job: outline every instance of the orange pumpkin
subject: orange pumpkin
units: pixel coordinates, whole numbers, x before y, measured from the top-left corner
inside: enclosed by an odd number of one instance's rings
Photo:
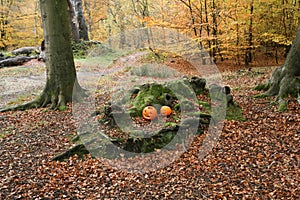
[[[160,110],[160,114],[164,116],[169,116],[172,112],[171,108],[168,106],[162,106]]]
[[[147,106],[143,109],[142,114],[143,118],[147,119],[148,120],[152,120],[156,118],[157,116],[157,111],[155,107],[151,106]]]

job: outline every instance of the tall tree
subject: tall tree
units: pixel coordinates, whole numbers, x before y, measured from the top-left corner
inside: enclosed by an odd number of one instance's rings
[[[80,87],[77,81],[76,72],[73,57],[71,46],[71,42],[69,25],[67,7],[67,1],[55,0],[40,0],[40,4],[44,30],[44,34],[46,46],[46,70],[47,78],[46,85],[41,95],[35,100],[31,102],[11,108],[5,109],[1,111],[14,110],[22,110],[30,108],[43,107],[51,103],[51,108],[56,109],[65,107],[67,103],[72,101],[73,86],[80,88]]]
[[[85,40],[89,40],[88,34],[88,30],[87,25],[85,20],[83,11],[82,0],[67,0],[68,4],[69,13],[71,30],[72,35],[74,40],[77,41],[80,39]]]
[[[194,15],[194,11],[193,9],[191,0],[186,0],[188,1],[182,0],[178,0],[181,2],[188,8],[191,19],[192,28],[194,33],[194,36],[197,36],[197,31],[196,27],[195,23],[196,25],[196,20]]]
[[[79,30],[76,18],[75,10],[73,5],[71,1],[72,0],[67,0],[68,5],[69,19],[69,23],[71,31],[71,34],[73,41],[78,42],[79,42],[80,38],[79,34]]]
[[[253,20],[254,4],[254,0],[251,0],[250,3],[250,15],[249,19],[248,36],[248,40],[247,38],[248,43],[248,47],[246,48],[245,57],[245,65],[247,66],[252,62],[253,58],[252,54],[253,48]]]
[[[258,86],[257,89],[268,89],[265,95],[268,96],[277,96],[277,100],[279,101],[279,110],[283,110],[286,109],[287,102],[284,99],[290,95],[290,96],[294,97],[298,97],[298,101],[300,101],[300,24],[296,36],[296,37],[290,50],[284,63],[281,67],[275,69],[268,83],[263,85]]]

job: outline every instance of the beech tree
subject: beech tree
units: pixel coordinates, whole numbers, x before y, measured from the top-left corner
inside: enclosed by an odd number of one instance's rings
[[[291,48],[283,65],[275,69],[268,83],[258,86],[257,89],[262,90],[268,90],[263,96],[277,96],[277,101],[279,101],[279,110],[282,111],[286,109],[287,101],[283,100],[289,96],[298,98],[298,102],[300,103],[300,24],[296,36],[296,37]]]
[[[50,104],[52,109],[63,109],[67,103],[72,101],[73,86],[80,88],[80,87],[77,81],[75,66],[71,46],[71,41],[67,7],[67,1],[55,0],[40,0],[40,4],[44,30],[44,34],[46,50],[46,72],[47,76],[45,88],[38,98],[31,102],[2,110],[2,111],[15,110],[22,110],[30,108],[44,107]]]

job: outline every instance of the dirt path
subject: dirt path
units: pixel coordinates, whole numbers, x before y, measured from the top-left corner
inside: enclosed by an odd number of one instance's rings
[[[39,95],[44,86],[46,82],[45,65],[44,63],[34,60],[25,64],[24,66],[20,66],[8,68],[4,68],[0,69],[0,109],[12,103],[22,103],[22,101],[27,101],[33,99]],[[104,67],[98,66],[97,69],[93,68],[89,69],[78,70],[77,74],[79,82],[90,81],[91,77],[109,75],[123,70],[127,66],[135,63],[146,52],[138,52],[136,53],[122,57],[116,62],[112,66]]]
[[[9,103],[14,101],[18,101],[18,98],[30,98],[30,96],[35,97],[42,89],[45,83],[46,77],[44,72],[33,75],[31,71],[35,71],[34,66],[18,66],[20,67],[15,67],[8,69],[0,70],[1,75],[0,76],[0,108],[5,107]]]

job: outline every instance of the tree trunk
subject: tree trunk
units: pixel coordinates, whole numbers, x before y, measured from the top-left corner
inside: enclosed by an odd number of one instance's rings
[[[204,3],[205,20],[206,25],[207,39],[208,37],[207,41],[209,52],[210,57],[212,58],[213,54],[212,56],[212,48],[211,48],[212,46],[210,36],[210,26],[208,16],[209,18],[208,7],[207,0],[205,0]]]
[[[71,42],[67,6],[67,1],[53,0],[40,0],[41,12],[43,21],[46,52],[46,75],[47,73],[46,85],[41,95],[35,101],[14,107],[1,110],[1,111],[16,110],[23,110],[31,108],[44,107],[49,104],[51,104],[51,108],[56,109],[65,109],[67,102],[71,102],[72,100],[73,87],[75,86],[81,89],[77,81],[75,68],[71,46]]]
[[[82,39],[86,41],[90,40],[89,39],[88,34],[88,30],[84,16],[82,4],[82,0],[77,0],[75,1],[76,3],[75,7],[79,28],[79,33],[80,39]]]
[[[245,57],[245,65],[247,66],[252,62],[253,58],[252,54],[253,48],[253,20],[254,4],[254,0],[251,0],[250,5],[250,15],[248,31],[248,47],[246,48]]]
[[[75,19],[76,19],[76,17],[75,10],[71,1],[72,0],[67,0],[68,5],[69,19],[69,24],[70,26],[72,39],[76,42],[79,42],[80,39],[78,27]]]
[[[75,41],[76,43],[80,39],[87,41],[89,40],[88,34],[88,30],[84,16],[83,11],[82,4],[82,0],[67,0],[69,9],[69,14],[71,27],[71,31],[73,38]]]
[[[42,11],[44,29],[46,34],[45,36],[46,50],[46,58],[47,80],[45,88],[41,96],[42,101],[38,102],[42,103],[40,106],[48,105],[46,104],[51,103],[51,108],[57,108],[61,106],[66,106],[66,103],[72,101],[73,85],[77,84],[76,72],[73,57],[71,46],[70,30],[68,24],[67,1],[51,0],[41,0],[41,13]]]
[[[280,110],[285,109],[286,103],[283,99],[289,96],[296,97],[300,98],[299,94],[300,92],[300,27],[299,25],[296,37],[291,48],[283,65],[279,68],[275,69],[268,83],[257,89],[269,89],[264,95],[271,96],[276,96],[277,94],[277,99],[280,103]]]

